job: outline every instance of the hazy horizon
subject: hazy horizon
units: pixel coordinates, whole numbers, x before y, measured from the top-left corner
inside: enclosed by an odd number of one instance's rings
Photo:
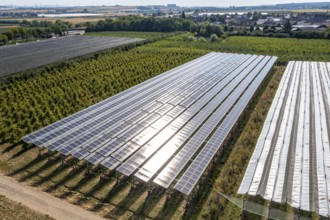
[[[179,6],[214,6],[218,7],[241,6],[246,6],[269,5],[291,3],[302,3],[323,2],[327,1],[313,0],[307,0],[303,1],[299,0],[277,0],[273,1],[261,0],[253,0],[249,1],[239,0],[235,0],[223,2],[214,0],[207,0],[200,2],[199,1],[187,0],[176,1],[160,0],[152,1],[154,0],[116,0],[112,1],[106,0],[101,0],[97,1],[91,0],[72,0],[68,1],[62,0],[49,0],[45,1],[37,0],[33,1],[13,0],[2,0],[0,4],[1,5],[29,6],[48,6],[52,5],[65,6],[98,6],[105,5],[109,6],[118,5],[128,6],[149,5],[159,5],[176,4]]]

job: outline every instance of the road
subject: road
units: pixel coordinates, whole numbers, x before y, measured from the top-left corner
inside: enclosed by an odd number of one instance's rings
[[[0,194],[6,196],[7,198],[20,203],[34,210],[44,214],[48,215],[53,218],[58,219],[65,220],[63,219],[78,220],[85,219],[87,220],[92,219],[94,220],[103,219],[95,214],[77,206],[73,205],[66,201],[52,196],[46,193],[20,183],[19,183],[14,179],[0,174]]]

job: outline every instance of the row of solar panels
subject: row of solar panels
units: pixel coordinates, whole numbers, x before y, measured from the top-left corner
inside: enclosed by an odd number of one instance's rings
[[[330,147],[329,143],[330,119],[330,63],[302,62],[289,62],[267,116],[264,126],[238,192],[242,194],[261,195],[266,199],[282,203],[286,201],[294,207],[309,211],[316,211],[320,214],[326,216],[330,215],[330,178],[326,178],[330,175]]]
[[[248,102],[275,62],[275,57],[237,54],[217,53],[211,53],[206,55],[160,75],[99,103],[26,136],[21,139],[29,143],[81,159],[86,160],[96,165],[100,164],[112,170],[116,170],[128,176],[133,174],[140,179],[146,181],[152,181],[161,186],[168,188],[189,162],[193,161],[176,185],[176,189],[188,195],[193,188]],[[202,148],[201,152],[194,158],[195,153]]]

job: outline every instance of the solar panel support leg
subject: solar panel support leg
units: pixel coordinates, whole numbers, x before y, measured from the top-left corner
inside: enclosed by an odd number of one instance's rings
[[[186,202],[185,209],[185,213],[186,213],[190,205],[189,198],[189,196],[186,196]]]
[[[270,218],[271,214],[270,216],[271,212],[271,202],[270,200],[268,212],[267,219],[271,219]]]
[[[151,195],[153,191],[153,186],[152,182],[149,181],[147,184],[148,188],[148,193],[147,197],[151,196]]]
[[[169,204],[170,200],[171,202],[172,195],[171,191],[167,190],[166,192],[166,196],[165,205]]]
[[[64,159],[65,159],[63,154],[61,154],[61,165],[64,165]]]
[[[104,180],[105,175],[105,171],[103,170],[101,170],[100,177],[100,182],[103,178]]]
[[[50,153],[48,149],[47,152],[47,156],[49,162],[51,159]]]
[[[118,175],[118,171],[116,169],[115,174],[116,184],[118,184],[119,180]]]
[[[38,148],[38,157],[42,156],[41,155],[41,148],[40,147],[36,147]]]
[[[129,191],[133,191],[135,188],[135,180],[134,175],[132,175],[131,179],[130,183],[131,181],[131,190]]]
[[[245,219],[245,197],[243,200],[242,213],[242,218],[240,219]]]
[[[86,165],[86,173],[84,174],[89,175],[90,173],[90,164],[88,162]]]

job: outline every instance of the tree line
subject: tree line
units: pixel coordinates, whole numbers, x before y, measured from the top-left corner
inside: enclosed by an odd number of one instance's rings
[[[0,34],[0,45],[4,44],[8,44],[10,42],[14,43],[17,41],[27,41],[35,39],[45,39],[50,38],[54,35],[62,36],[67,34],[68,29],[72,27],[72,23],[60,20],[56,20],[55,22],[49,21],[39,21],[35,20],[31,21],[24,20],[18,24],[21,26],[17,28],[12,28],[4,33]]]
[[[214,34],[218,37],[220,37],[224,34],[227,36],[260,36],[284,38],[282,37],[303,38],[326,39],[330,38],[330,30],[321,32],[311,31],[291,31],[292,24],[288,21],[281,30],[276,30],[276,27],[270,27],[266,26],[262,28],[256,25],[253,25],[249,28],[236,28],[232,26],[215,24],[208,22],[198,23],[183,15],[179,18],[165,18],[147,17],[147,18],[135,16],[122,17],[115,19],[109,19],[101,20],[96,23],[86,22],[86,32],[115,31],[133,31],[156,32],[172,32],[183,31],[190,32],[199,37],[209,37]]]
[[[178,32],[183,31],[195,33],[198,33],[199,36],[205,37],[209,37],[213,34],[216,34],[219,38],[223,33],[222,27],[220,25],[216,25],[209,23],[198,24],[191,20],[185,19],[185,15],[183,13],[181,18],[160,18],[150,17],[146,18],[135,16],[126,17],[122,17],[117,19],[109,19],[101,20],[96,23],[92,23],[88,22],[85,24],[87,25],[86,32],[114,31],[133,31],[156,32]]]

